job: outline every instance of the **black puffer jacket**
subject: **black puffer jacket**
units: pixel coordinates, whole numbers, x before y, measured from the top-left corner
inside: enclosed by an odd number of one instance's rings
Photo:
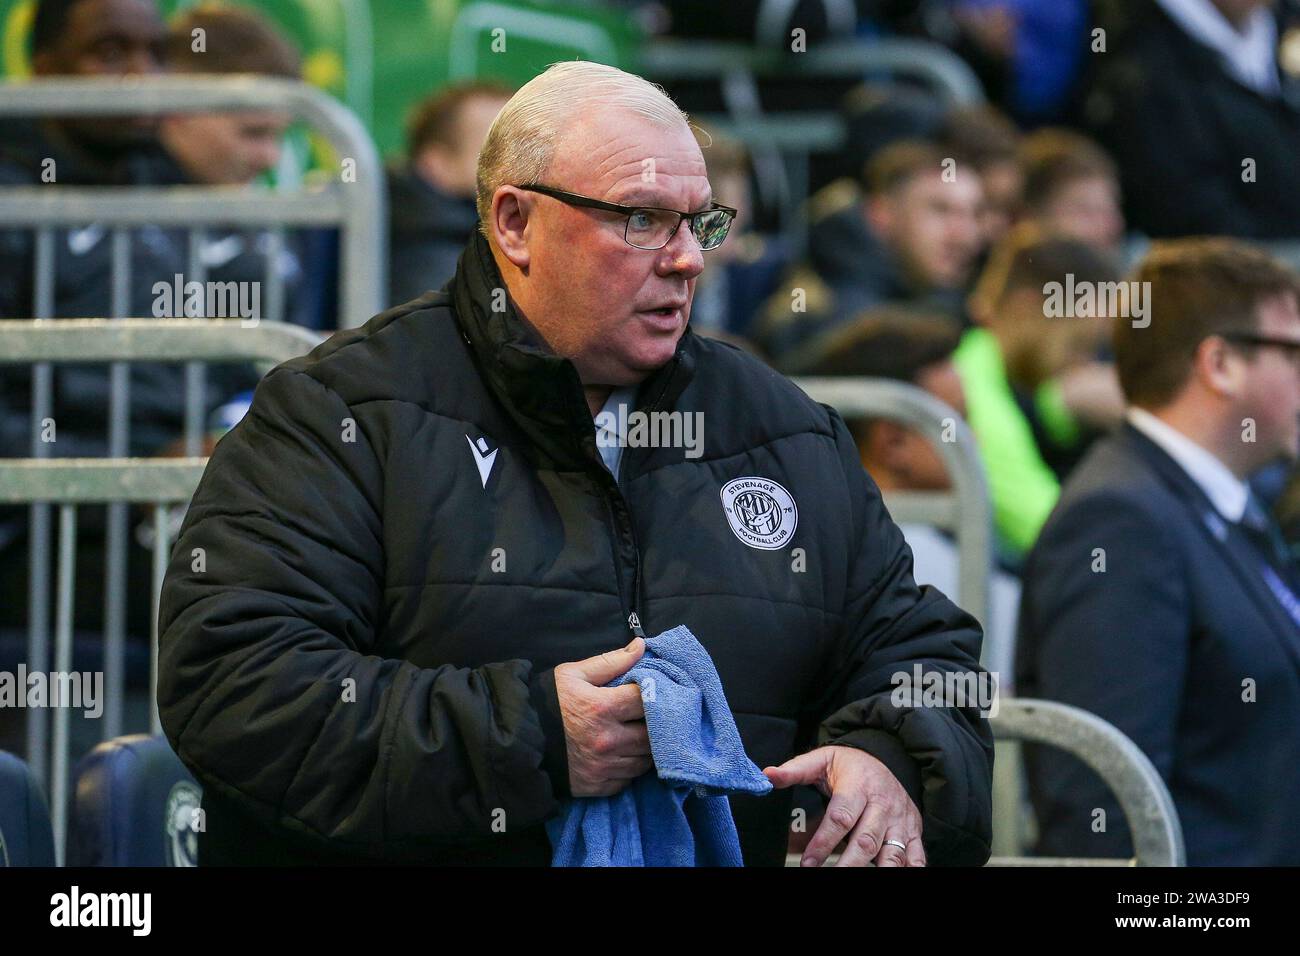
[[[617,483],[602,465],[575,367],[546,351],[514,311],[492,312],[491,291],[503,286],[484,239],[474,236],[449,287],[372,319],[267,375],[245,420],[220,442],[189,511],[168,571],[161,607],[160,713],[169,741],[205,786],[206,831],[200,834],[200,861],[390,861],[547,863],[551,852],[542,825],[567,794],[567,765],[552,668],[627,644],[633,611],[649,634],[687,624],[713,657],[750,757],[761,766],[779,763],[820,740],[861,747],[889,765],[921,807],[931,862],[981,864],[989,854],[992,736],[974,709],[899,709],[890,704],[891,675],[913,667],[960,672],[978,667],[979,625],[935,590],[913,584],[910,553],[867,476],[840,417],[737,349],[686,333],[675,358],[641,386],[640,408],[703,413],[703,454],[689,459],[682,448],[626,448]],[[790,820],[789,791],[731,801],[748,864],[781,864]],[[739,478],[762,479],[764,495],[723,497],[724,487]]]

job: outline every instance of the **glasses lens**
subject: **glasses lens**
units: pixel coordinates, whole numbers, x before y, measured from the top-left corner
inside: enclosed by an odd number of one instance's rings
[[[625,236],[627,243],[639,248],[652,250],[661,248],[667,244],[679,221],[677,215],[669,211],[650,209],[638,209],[629,214]]]
[[[721,245],[728,233],[732,222],[732,215],[724,210],[712,210],[696,217],[693,222],[693,230],[702,250],[706,251],[714,249]]]

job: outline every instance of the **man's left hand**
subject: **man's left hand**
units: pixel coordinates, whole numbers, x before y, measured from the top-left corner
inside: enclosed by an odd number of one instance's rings
[[[827,811],[803,853],[801,866],[821,866],[841,842],[847,840],[836,866],[864,866],[874,861],[879,866],[925,866],[925,857],[921,836],[922,825],[919,811],[895,776],[876,758],[851,746],[829,745],[795,757],[780,766],[764,768],[764,773],[778,790],[798,784],[812,784],[830,799]],[[901,842],[907,849],[902,849],[886,840]]]

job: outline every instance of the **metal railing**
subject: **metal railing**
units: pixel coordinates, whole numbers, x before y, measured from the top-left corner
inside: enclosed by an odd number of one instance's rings
[[[815,400],[835,407],[845,419],[883,418],[908,425],[926,437],[939,452],[954,486],[951,492],[889,492],[884,497],[894,521],[924,523],[951,532],[955,536],[958,558],[958,592],[953,599],[987,628],[992,547],[992,513],[983,467],[973,435],[959,413],[929,393],[909,384],[882,379],[835,377],[798,377],[793,381]],[[995,675],[1010,664],[1009,651],[990,642],[987,630],[980,662]]]
[[[41,79],[0,84],[0,117],[38,119],[73,117],[130,117],[234,111],[277,112],[313,128],[345,164],[334,184],[318,188],[282,192],[226,186],[86,187],[49,184],[0,188],[0,229],[31,230],[32,316],[58,315],[56,243],[60,230],[97,225],[107,234],[111,272],[102,313],[122,322],[120,330],[69,319],[39,320],[25,328],[7,321],[0,342],[0,363],[31,363],[31,459],[50,459],[53,449],[42,439],[42,424],[54,414],[55,361],[107,361],[107,456],[118,461],[127,459],[131,446],[131,362],[185,360],[183,445],[187,456],[198,457],[202,450],[207,370],[202,360],[233,361],[262,357],[277,361],[308,349],[316,338],[294,339],[294,331],[277,328],[287,303],[280,259],[292,227],[337,227],[340,234],[339,305],[344,324],[359,324],[383,309],[387,274],[384,172],[368,132],[346,108],[311,85],[270,77],[153,77]],[[206,331],[192,322],[162,320],[131,323],[133,233],[145,227],[167,227],[188,235],[187,248],[176,250],[176,260],[185,262],[187,282],[204,286],[209,273],[202,253],[209,229],[253,227],[268,238],[260,313],[247,317],[262,330],[254,335],[238,323],[215,323]],[[113,500],[107,506],[105,602],[105,675],[111,686],[123,678],[128,514],[125,502]],[[49,504],[32,504],[29,517],[28,645],[34,667],[48,645],[50,595],[47,572],[52,530]],[[29,722],[28,759],[43,776],[45,753],[30,734],[44,735],[46,726],[39,716]],[[105,739],[122,734],[120,697],[112,697],[104,721]],[[145,277],[171,283],[173,275]]]
[[[187,504],[200,478],[207,459],[196,456],[174,459],[58,459],[44,457],[0,460],[0,505],[30,504],[30,564],[27,668],[34,672],[48,671],[51,657],[48,566],[51,505],[58,505],[59,517],[53,657],[56,672],[71,671],[77,506],[103,502],[119,514],[117,549],[109,523],[106,596],[112,614],[105,614],[103,740],[120,735],[125,681],[125,533],[128,507],[133,504],[153,505],[150,695],[151,731],[160,732],[156,709],[157,649],[157,602],[170,549],[167,513],[170,506]],[[299,327],[266,321],[250,328],[238,321],[126,319],[122,320],[0,320],[0,364],[143,361],[251,362],[261,370],[307,352],[322,340],[319,335]],[[67,708],[56,708],[52,746],[47,712],[39,708],[27,711],[27,759],[36,775],[48,783],[57,846],[61,855],[66,832],[69,717]]]
[[[1184,843],[1177,810],[1159,773],[1136,744],[1111,724],[1085,710],[1056,702],[1024,698],[1001,698],[997,715],[989,718],[997,740],[1039,743],[1059,748],[1079,758],[1101,777],[1117,798],[1130,829],[1135,856],[1131,859],[1016,857],[994,857],[989,866],[1186,866]],[[1016,812],[1020,810],[1020,794],[1016,794]]]
[[[980,80],[966,62],[946,47],[929,41],[900,38],[873,40],[843,39],[812,43],[805,52],[788,52],[783,48],[763,47],[737,42],[697,40],[659,40],[647,45],[640,53],[640,66],[647,78],[657,81],[718,79],[743,74],[755,80],[770,77],[793,78],[866,78],[880,74],[918,81],[955,106],[983,103],[985,96]]]
[[[352,160],[351,174],[327,188],[279,194],[237,187],[182,186],[145,188],[38,186],[0,188],[0,227],[19,226],[35,228],[35,316],[54,315],[54,229],[102,222],[113,234],[115,290],[124,290],[129,280],[129,227],[147,225],[187,227],[191,233],[189,278],[201,282],[204,272],[194,239],[208,226],[265,226],[273,240],[267,268],[267,320],[278,321],[283,304],[282,285],[274,264],[286,227],[336,225],[341,229],[340,308],[345,324],[360,324],[382,309],[386,278],[385,177],[374,143],[356,117],[337,101],[306,83],[270,77],[219,77],[171,76],[110,79],[60,78],[0,84],[0,117],[37,118],[76,116],[121,117],[233,111],[282,112],[318,131],[342,160]],[[114,295],[111,315],[126,316],[125,292]]]

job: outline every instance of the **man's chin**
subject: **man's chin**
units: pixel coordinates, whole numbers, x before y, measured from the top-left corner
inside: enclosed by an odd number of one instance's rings
[[[610,355],[607,363],[608,372],[598,378],[602,381],[617,386],[638,384],[671,361],[675,354],[677,341],[681,336],[675,336],[665,342],[643,343],[634,350]]]

